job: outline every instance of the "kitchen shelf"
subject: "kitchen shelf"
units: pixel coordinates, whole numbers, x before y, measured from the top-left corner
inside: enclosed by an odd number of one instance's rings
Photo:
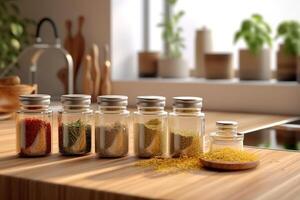
[[[143,78],[137,78],[135,79],[117,79],[113,81],[118,82],[144,82],[165,83],[189,83],[208,84],[235,85],[252,85],[263,86],[267,85],[284,86],[291,86],[295,87],[299,86],[300,88],[300,83],[299,83],[295,81],[277,81],[276,79],[266,80],[268,81],[261,80],[263,81],[257,80],[248,81],[244,80],[240,80],[236,78],[232,79],[214,79],[194,78]]]
[[[134,106],[136,96],[141,95],[162,95],[167,97],[167,106],[171,107],[172,103],[170,99],[174,96],[200,96],[204,98],[204,108],[210,110],[226,111],[245,112],[253,112],[277,114],[287,114],[296,115],[300,113],[300,85],[296,82],[282,82],[274,80],[266,81],[241,81],[237,79],[229,80],[207,80],[199,78],[175,79],[149,78],[139,78],[141,79],[125,80],[113,80],[113,90],[114,94],[123,94],[129,96],[129,105]]]

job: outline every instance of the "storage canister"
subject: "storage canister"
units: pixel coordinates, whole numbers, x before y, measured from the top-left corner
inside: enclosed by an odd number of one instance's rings
[[[234,121],[217,121],[216,124],[217,128],[216,132],[211,134],[210,137],[210,150],[214,150],[227,147],[235,148],[239,150],[243,150],[243,143],[244,135],[242,134],[238,134],[237,131],[238,123]]]
[[[143,158],[150,158],[156,156],[160,156],[164,155],[166,151],[167,117],[167,113],[164,109],[165,103],[165,97],[159,96],[137,96],[137,110],[134,114],[134,132],[135,152],[135,156]]]
[[[128,98],[127,96],[115,95],[105,95],[103,96],[98,96],[97,100],[98,104],[98,111],[96,111],[95,126],[95,144],[96,152],[99,157],[104,157],[109,158],[126,156],[128,153],[128,138],[130,118],[130,112],[127,110]]]
[[[91,101],[91,95],[73,94],[69,94],[61,96],[61,101],[63,108],[58,114],[59,151],[63,155],[83,155],[89,153],[91,150],[91,141],[93,118],[93,112],[90,107]]]
[[[171,157],[179,157],[186,156],[190,157],[198,155],[204,151],[205,137],[204,130],[204,126],[205,114],[201,111],[202,105],[202,98],[198,97],[173,97],[173,111],[169,115],[169,149]]]
[[[17,152],[19,156],[24,157],[28,157],[43,156],[47,155],[51,153],[51,138],[52,116],[52,112],[49,107],[50,101],[50,96],[41,94],[34,94],[32,95],[22,95],[19,97],[21,106],[19,110],[16,115],[16,130]]]

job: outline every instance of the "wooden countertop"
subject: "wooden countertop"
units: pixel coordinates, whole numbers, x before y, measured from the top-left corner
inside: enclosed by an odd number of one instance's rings
[[[285,199],[300,199],[300,153],[294,152],[254,149],[250,150],[258,153],[261,159],[261,165],[255,170],[236,172],[215,172],[201,169],[190,172],[171,174],[161,174],[148,169],[134,167],[136,160],[133,156],[117,159],[99,159],[93,154],[81,157],[62,157],[57,154],[57,132],[54,133],[54,152],[50,157],[34,158],[17,158],[15,154],[15,128],[14,121],[0,121],[0,199],[48,200],[61,199],[75,200],[80,199],[88,200],[101,199],[222,199]],[[239,122],[239,131],[244,132],[289,120],[293,117],[285,116],[263,115],[213,112],[206,112],[206,131],[210,132],[214,130],[215,120],[235,120]]]

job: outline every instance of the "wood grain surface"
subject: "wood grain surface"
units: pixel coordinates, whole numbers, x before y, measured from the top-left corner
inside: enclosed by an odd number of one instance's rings
[[[54,151],[51,156],[38,158],[17,158],[15,154],[15,128],[14,121],[0,121],[0,199],[45,200],[63,199],[71,200],[82,199],[86,200],[107,199],[225,199],[296,199],[300,199],[300,153],[294,152],[253,149],[249,150],[259,154],[261,162],[257,169],[237,172],[215,172],[202,169],[182,173],[166,174],[155,172],[150,169],[138,168],[134,166],[137,160],[132,155],[132,150],[128,157],[117,159],[99,159],[93,154],[81,157],[62,157],[57,152],[57,133],[55,129],[53,143]],[[247,114],[206,112],[206,131],[210,132],[214,130],[214,124],[216,120],[237,120],[240,125],[239,130],[243,132],[276,123],[281,123],[291,118],[287,116],[278,116]]]

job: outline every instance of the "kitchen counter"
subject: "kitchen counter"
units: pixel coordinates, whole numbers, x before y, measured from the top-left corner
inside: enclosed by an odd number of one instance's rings
[[[237,172],[218,172],[201,169],[182,173],[166,174],[157,173],[150,169],[134,167],[137,159],[132,156],[132,143],[130,147],[130,155],[124,158],[116,159],[99,159],[93,154],[81,157],[63,157],[58,155],[56,123],[54,126],[54,153],[50,157],[32,158],[17,158],[15,151],[15,125],[13,120],[0,122],[0,199],[20,199],[29,200],[41,199],[45,200],[64,199],[71,200],[82,199],[86,200],[103,199],[222,199],[279,199],[300,199],[300,152],[280,151],[250,148],[250,150],[259,154],[262,163],[257,169]],[[264,115],[231,113],[206,112],[206,132],[213,132],[216,120],[235,120],[239,122],[239,132],[245,132],[286,122],[294,118],[289,116]]]

